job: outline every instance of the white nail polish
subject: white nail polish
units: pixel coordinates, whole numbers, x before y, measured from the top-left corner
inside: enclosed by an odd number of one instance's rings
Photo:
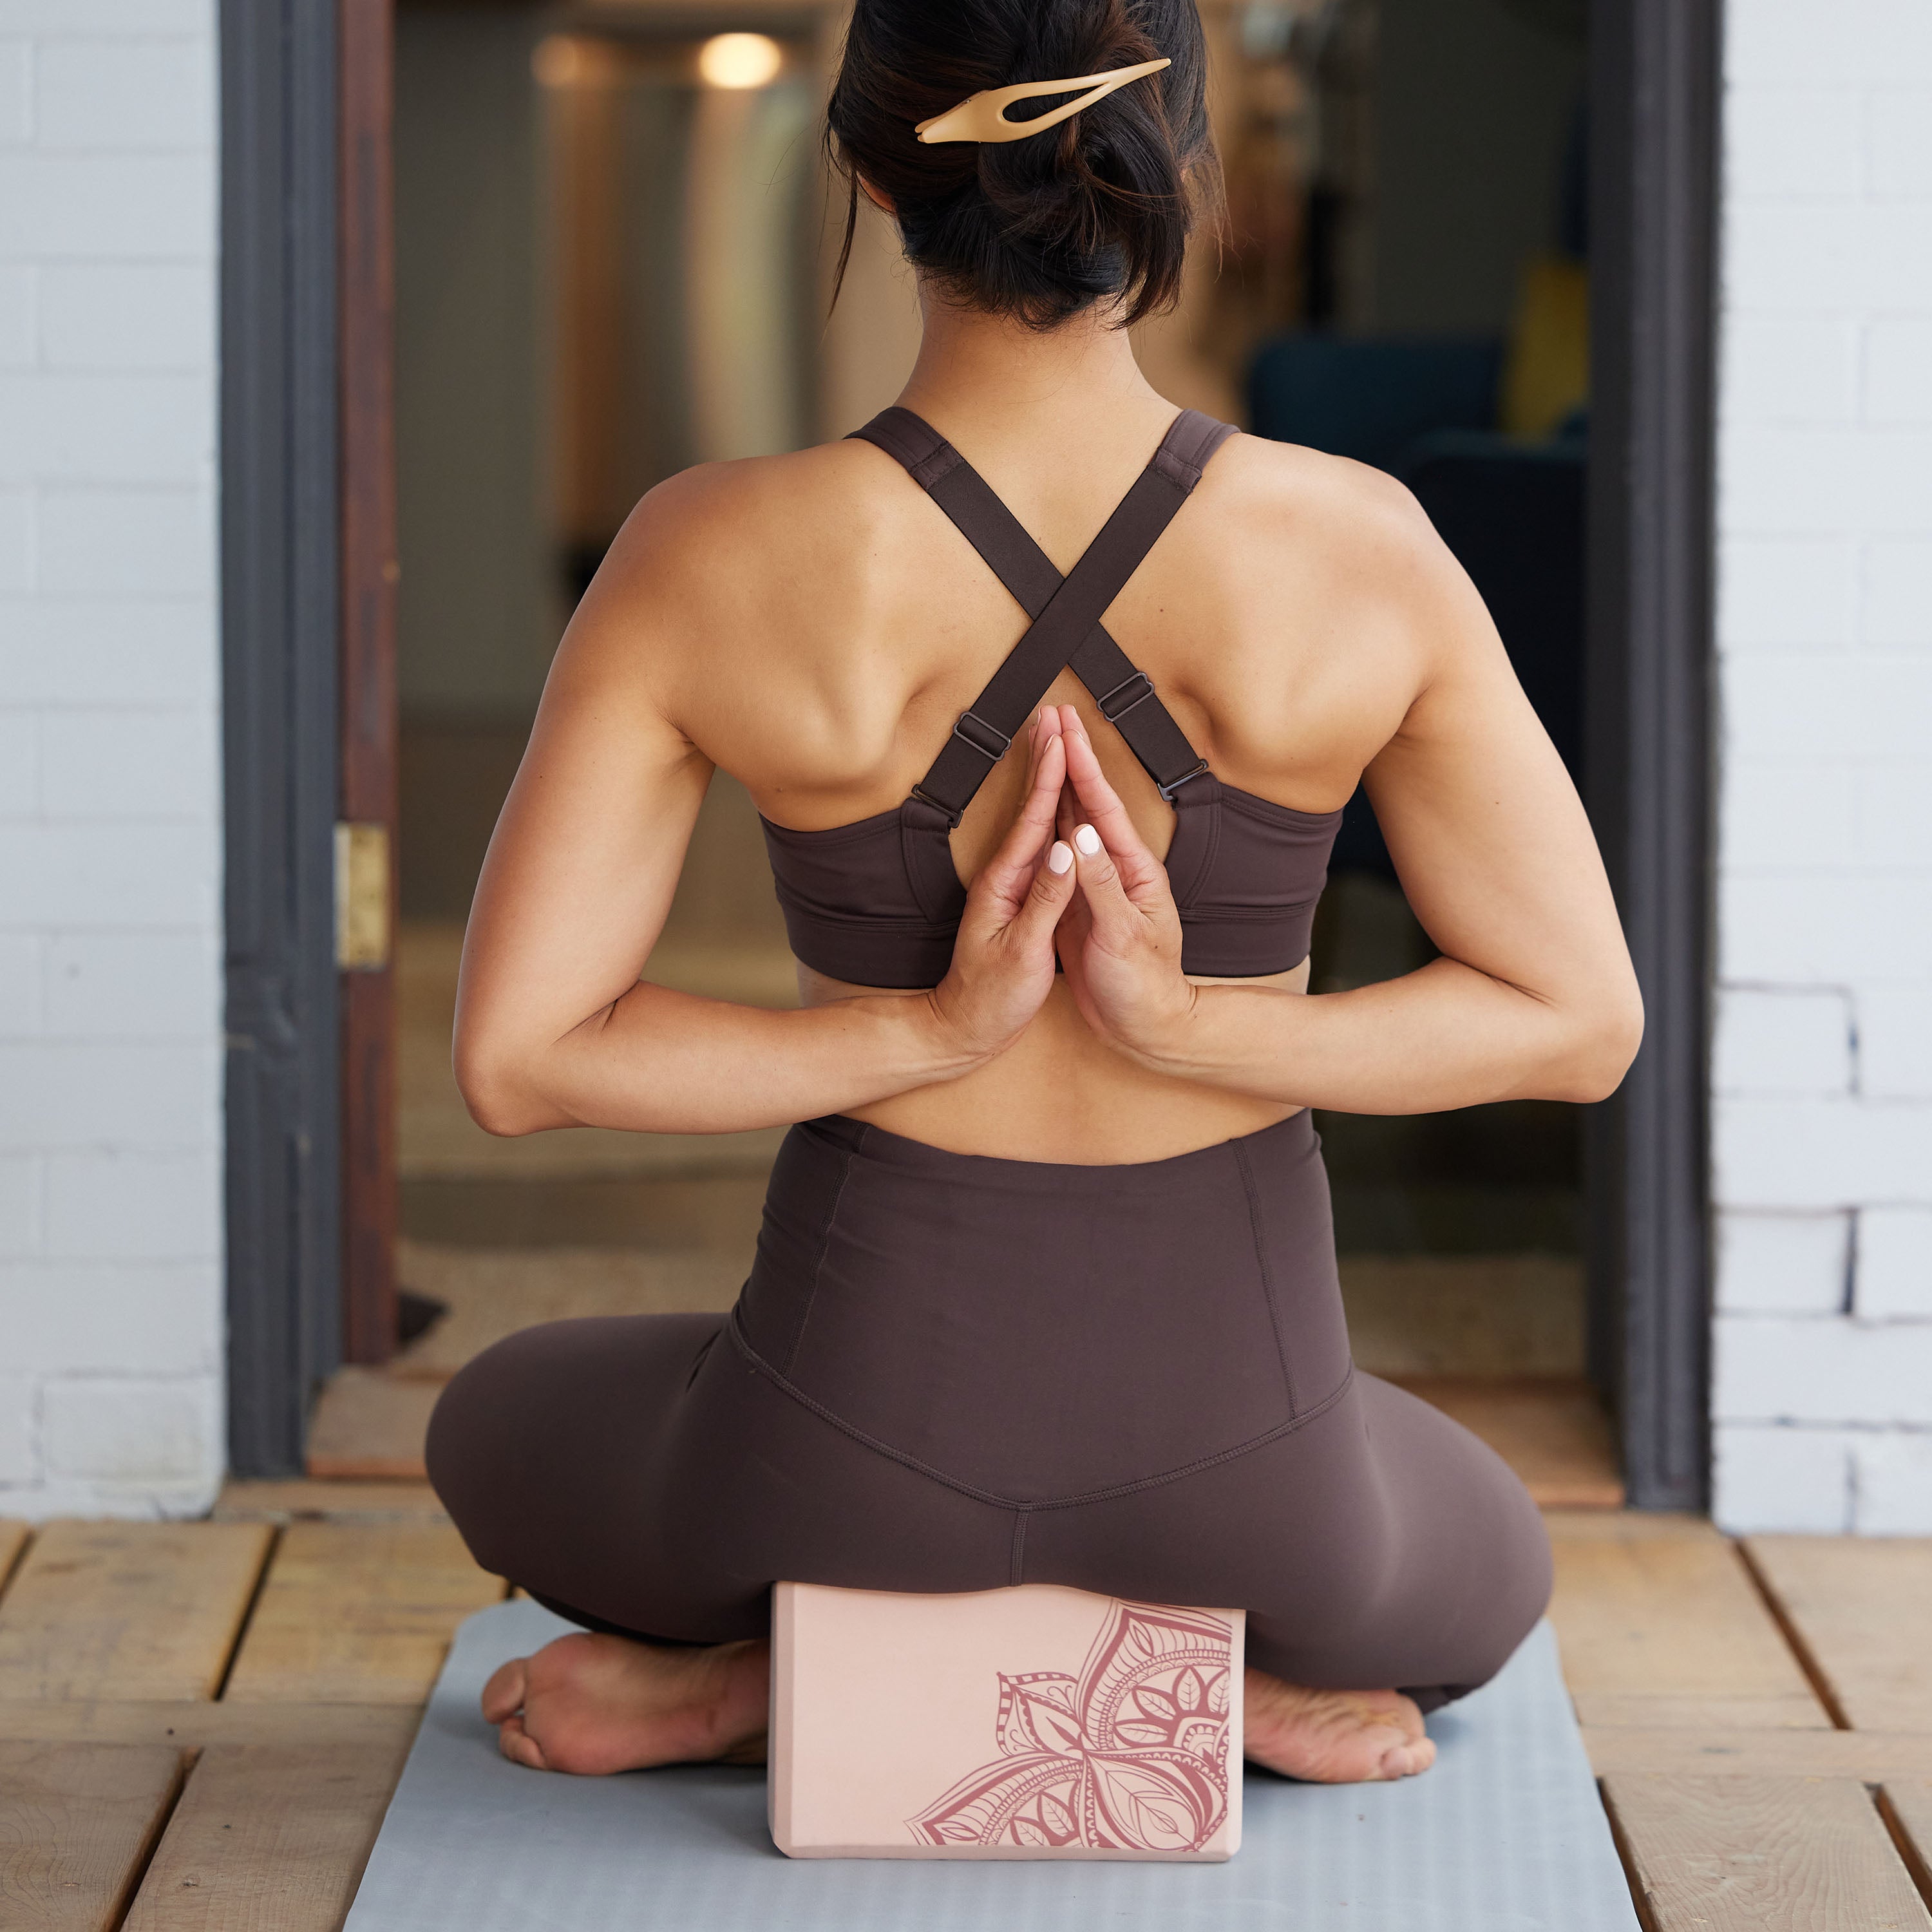
[[[1066,843],[1056,840],[1050,849],[1047,860],[1048,870],[1056,875],[1064,875],[1073,864],[1073,854]]]
[[[1083,855],[1091,856],[1098,854],[1102,848],[1102,842],[1096,831],[1090,825],[1083,824],[1077,828],[1074,835],[1074,844]]]

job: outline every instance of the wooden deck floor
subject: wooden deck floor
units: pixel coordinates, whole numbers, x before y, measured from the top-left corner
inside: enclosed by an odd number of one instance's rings
[[[452,1628],[471,1610],[502,1598],[505,1586],[478,1570],[419,1485],[347,1483],[232,1486],[208,1522],[0,1526],[0,1924],[103,1932],[330,1932],[341,1924]],[[1571,1690],[1645,1922],[1652,1932],[1932,1932],[1932,1542],[1768,1537],[1733,1544],[1700,1520],[1578,1509],[1550,1514],[1558,1561],[1556,1620]]]

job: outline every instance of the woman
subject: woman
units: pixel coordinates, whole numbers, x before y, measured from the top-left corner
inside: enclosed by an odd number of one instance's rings
[[[900,405],[851,440],[676,476],[639,505],[569,627],[482,879],[465,953],[455,1054],[476,1118],[503,1135],[579,1124],[688,1134],[794,1123],[774,1170],[755,1265],[734,1314],[573,1322],[524,1331],[477,1359],[446,1393],[430,1435],[430,1474],[478,1559],[586,1628],[500,1670],[484,1697],[506,1754],[529,1766],[588,1773],[762,1750],[770,1588],[782,1579],[920,1592],[1053,1582],[1136,1600],[1247,1610],[1246,1750],[1277,1771],[1323,1780],[1399,1778],[1431,1762],[1421,1714],[1492,1676],[1545,1606],[1550,1556],[1536,1509],[1500,1460],[1435,1409],[1350,1366],[1311,1108],[1406,1114],[1522,1096],[1594,1101],[1622,1078],[1641,1024],[1633,974],[1585,815],[1473,590],[1404,490],[1379,472],[1180,414],[1141,377],[1124,326],[1173,299],[1193,206],[1214,191],[1201,30],[1192,0],[858,0],[828,117],[836,159],[897,224],[920,284],[926,334]],[[755,1011],[640,982],[713,769],[740,777],[758,804],[800,971],[799,1011]],[[1410,901],[1442,956],[1391,983],[1309,997],[1306,932],[1341,806],[1364,776]],[[992,119],[985,91],[1136,69],[1136,74],[1030,130]]]

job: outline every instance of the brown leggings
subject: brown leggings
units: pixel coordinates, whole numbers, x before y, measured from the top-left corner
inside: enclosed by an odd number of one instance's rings
[[[1551,1556],[1538,1510],[1514,1473],[1484,1444],[1428,1404],[1350,1366],[1318,1138],[1305,1112],[1258,1132],[1162,1161],[1092,1167],[958,1156],[836,1115],[794,1128],[775,1165],[755,1263],[734,1312],[576,1320],[524,1330],[478,1356],[445,1391],[429,1431],[429,1474],[479,1563],[588,1625],[670,1641],[714,1642],[764,1634],[776,1580],[927,1593],[1049,1582],[1139,1600],[1246,1610],[1249,1661],[1292,1682],[1342,1688],[1400,1688],[1433,1708],[1492,1676],[1535,1622],[1549,1598]]]

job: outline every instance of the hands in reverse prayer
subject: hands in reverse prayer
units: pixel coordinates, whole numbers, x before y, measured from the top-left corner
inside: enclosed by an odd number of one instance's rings
[[[1055,951],[1080,1011],[1095,1033],[1132,1058],[1171,1039],[1192,1012],[1196,991],[1181,973],[1182,928],[1165,867],[1149,848],[1102,770],[1075,706],[1043,705],[1030,728],[1026,794],[1012,828],[969,890],[950,972],[932,997],[941,1015],[982,1050],[998,1052],[1020,1032],[1044,1002],[1053,984]]]

